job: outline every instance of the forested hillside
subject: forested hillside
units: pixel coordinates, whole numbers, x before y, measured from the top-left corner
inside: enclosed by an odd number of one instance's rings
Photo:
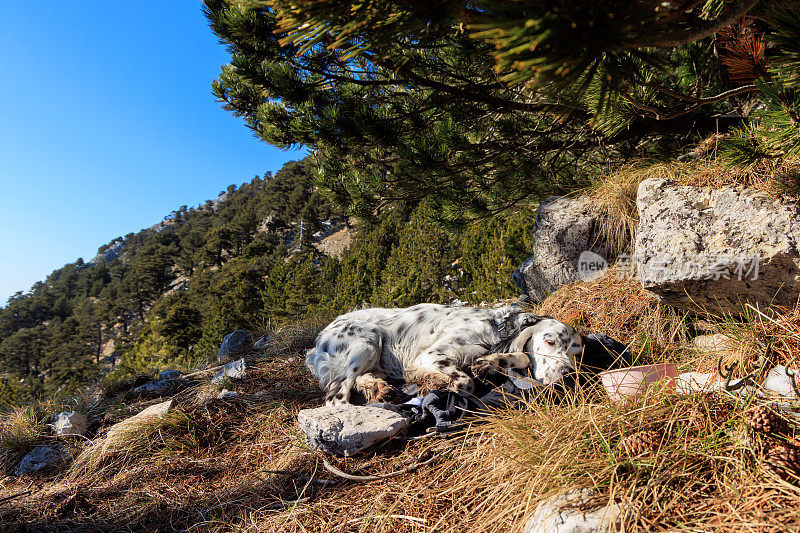
[[[118,373],[165,367],[193,368],[214,354],[223,335],[238,327],[261,333],[298,320],[323,318],[363,304],[407,305],[421,301],[485,300],[516,295],[510,284],[510,272],[522,260],[533,217],[528,213],[513,214],[452,231],[430,221],[434,210],[426,203],[397,205],[365,220],[345,217],[316,190],[307,160],[288,163],[273,175],[269,172],[237,187],[232,185],[217,198],[195,208],[181,207],[150,228],[121,237],[101,247],[93,260],[69,263],[26,291],[15,294],[0,311],[0,360],[4,369],[0,383],[0,402],[5,403],[40,394],[70,393],[114,370]],[[340,228],[356,237],[340,258],[320,252],[319,240]]]

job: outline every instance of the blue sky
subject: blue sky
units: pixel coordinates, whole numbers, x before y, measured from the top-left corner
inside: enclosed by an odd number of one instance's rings
[[[0,190],[0,307],[16,290],[26,290],[53,270],[80,257],[93,258],[99,246],[115,238],[148,227],[184,204],[194,206],[214,197],[232,183],[239,184],[269,170],[276,170],[287,160],[301,158],[303,153],[281,151],[256,140],[240,120],[221,109],[211,94],[210,84],[229,57],[207,25],[198,0],[119,2],[77,0],[73,2],[4,2],[0,26]]]

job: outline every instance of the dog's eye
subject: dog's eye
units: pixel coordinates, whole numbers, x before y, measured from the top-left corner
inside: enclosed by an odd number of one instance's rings
[[[556,341],[554,339],[550,338],[544,340],[545,343],[550,346],[554,346],[556,345]]]

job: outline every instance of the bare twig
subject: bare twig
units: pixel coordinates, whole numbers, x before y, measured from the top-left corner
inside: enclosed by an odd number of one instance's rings
[[[403,519],[415,522],[422,523],[427,523],[427,520],[419,518],[406,515],[392,514],[388,515],[379,515],[362,517],[350,520],[346,522],[348,524],[358,522],[375,518],[381,518]]]
[[[19,497],[28,495],[33,493],[35,491],[28,490],[17,493],[11,495],[0,499],[0,503],[8,501]]]
[[[391,478],[404,474],[413,472],[420,468],[429,464],[440,457],[441,457],[441,454],[437,454],[424,461],[412,464],[403,469],[385,474],[365,476],[354,475],[346,473],[331,465],[327,460],[323,460],[323,465],[328,471],[337,476],[353,481],[368,482]]]
[[[724,387],[727,391],[732,392],[740,389],[745,386],[754,384],[754,379],[757,375],[757,371],[749,374],[740,379],[738,383],[731,385],[731,383],[733,372],[738,365],[738,362],[734,362],[729,365],[725,365],[723,372],[722,356],[718,360],[718,373],[725,381]]]

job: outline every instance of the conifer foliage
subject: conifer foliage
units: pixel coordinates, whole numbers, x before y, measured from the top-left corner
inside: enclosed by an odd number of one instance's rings
[[[432,197],[448,220],[487,216],[544,194],[561,192],[617,164],[644,157],[675,157],[710,134],[737,129],[728,145],[732,160],[791,157],[798,154],[797,93],[800,32],[797,2],[750,0],[569,2],[557,0],[483,1],[478,2],[395,0],[205,0],[205,7],[212,29],[229,48],[232,62],[224,67],[212,89],[225,108],[242,117],[260,138],[278,146],[306,145],[314,149],[321,184],[353,213],[369,214],[394,201]]]

